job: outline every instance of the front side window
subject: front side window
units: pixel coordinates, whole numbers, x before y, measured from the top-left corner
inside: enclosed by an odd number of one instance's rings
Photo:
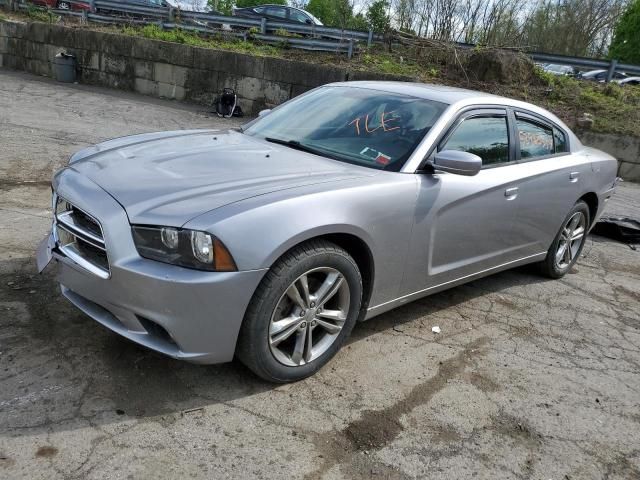
[[[489,116],[485,117],[473,117],[465,119],[456,129],[440,150],[455,150],[468,152],[479,156],[482,160],[483,166],[509,162],[509,141],[507,121],[506,116]]]
[[[552,128],[545,126],[541,124],[522,119],[517,119],[516,122],[518,132],[520,147],[520,157],[523,159],[528,159],[550,155],[555,153],[554,142],[554,137]]]
[[[331,158],[372,168],[398,171],[447,107],[444,103],[406,95],[356,87],[335,86],[320,88],[287,103],[263,118],[259,119],[246,130],[246,134],[271,141],[288,142],[290,146],[310,150]]]

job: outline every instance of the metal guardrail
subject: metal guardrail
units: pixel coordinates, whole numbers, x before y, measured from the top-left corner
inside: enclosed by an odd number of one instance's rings
[[[246,40],[253,38],[262,42],[272,44],[281,44],[286,43],[289,47],[309,50],[346,53],[350,59],[361,41],[365,41],[369,47],[376,41],[382,40],[382,36],[369,32],[346,30],[321,26],[297,24],[260,19],[215,15],[202,12],[185,11],[174,8],[135,5],[106,0],[64,0],[76,8],[66,9],[50,9],[53,14],[80,17],[85,21],[106,24],[133,24],[142,25],[155,24],[164,29],[179,28],[183,30],[212,35],[221,33],[225,35]],[[13,2],[15,8],[22,10],[33,8],[33,4],[21,3]],[[0,0],[0,5],[11,5],[11,0]],[[273,34],[282,31],[292,35],[288,36]]]
[[[603,69],[608,71],[608,81],[610,81],[615,71],[619,71],[636,75],[640,75],[640,66],[628,64],[622,64],[615,60],[601,60],[589,58],[575,57],[561,55],[549,54],[532,52],[527,54],[535,61],[563,65],[595,69]]]
[[[56,14],[81,17],[86,21],[115,24],[155,24],[166,29],[176,28],[211,35],[219,33],[223,30],[225,35],[243,39],[254,38],[263,42],[273,44],[285,43],[291,47],[317,51],[344,52],[350,58],[362,41],[368,46],[384,41],[384,36],[370,31],[359,31],[312,25],[300,24],[270,20],[218,15],[202,12],[186,11],[171,7],[155,7],[105,0],[65,0],[67,3],[84,6],[84,10],[68,10],[52,9]],[[615,72],[624,72],[634,75],[640,75],[640,66],[620,63],[616,60],[605,60],[532,52],[526,52],[534,61],[586,68],[608,70],[607,81],[611,80]],[[20,3],[16,0],[0,0],[0,6],[16,6],[21,9],[29,9],[28,4]],[[304,37],[275,35],[273,34],[282,31]],[[473,44],[457,43],[460,48],[476,48]],[[234,27],[243,31],[233,31]]]

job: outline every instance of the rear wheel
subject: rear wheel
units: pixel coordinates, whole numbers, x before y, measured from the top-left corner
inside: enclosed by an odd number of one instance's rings
[[[567,216],[547,253],[547,257],[539,265],[541,272],[545,275],[555,279],[563,277],[573,266],[579,257],[585,242],[588,228],[590,224],[590,212],[588,207],[585,202],[580,201],[576,203]]]
[[[328,362],[338,351],[352,330],[360,309],[362,293],[362,281],[357,265],[348,253],[336,245],[326,241],[313,241],[297,247],[283,256],[268,272],[256,291],[245,316],[238,343],[237,355],[252,371],[264,379],[275,382],[291,382],[310,376]]]

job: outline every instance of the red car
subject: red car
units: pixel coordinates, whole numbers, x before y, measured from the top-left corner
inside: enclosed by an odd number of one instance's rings
[[[75,0],[30,0],[35,5],[41,6],[54,9],[69,10],[77,11],[90,10],[90,6],[87,2]]]

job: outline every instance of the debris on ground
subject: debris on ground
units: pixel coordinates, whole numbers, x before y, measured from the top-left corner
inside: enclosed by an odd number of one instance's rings
[[[442,333],[441,332],[441,330],[439,326],[433,326],[432,328],[432,332],[436,334]]]
[[[640,221],[627,217],[603,217],[596,224],[592,232],[595,234],[620,241],[629,245],[635,250],[633,247],[634,244],[640,244]]]

